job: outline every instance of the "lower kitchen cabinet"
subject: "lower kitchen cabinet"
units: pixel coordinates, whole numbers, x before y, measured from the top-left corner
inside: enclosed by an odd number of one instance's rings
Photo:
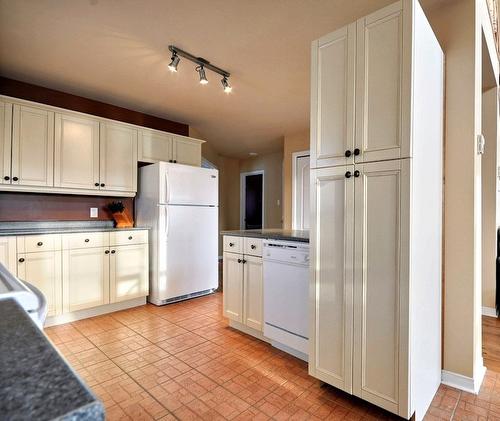
[[[263,269],[262,258],[258,257],[250,256],[245,255],[243,259],[243,310],[244,324],[259,331],[263,331]]]
[[[109,300],[109,249],[106,247],[75,249],[63,250],[63,308],[64,312],[71,312],[108,304]]]
[[[55,316],[61,314],[62,310],[62,275],[61,250],[56,251],[36,252],[30,253],[18,254],[17,275],[21,280],[24,280],[32,284],[36,287],[43,293],[47,300],[48,312],[48,316]]]
[[[232,320],[239,322],[243,322],[243,274],[242,255],[233,253],[223,253],[223,308],[224,316]]]
[[[148,244],[138,244],[136,245],[116,246],[111,249],[110,258],[110,302],[113,303],[127,300],[148,295],[149,289],[149,269]]]
[[[17,274],[16,251],[16,237],[12,236],[7,236],[3,237],[0,237],[0,263],[4,265],[11,273],[15,275]]]

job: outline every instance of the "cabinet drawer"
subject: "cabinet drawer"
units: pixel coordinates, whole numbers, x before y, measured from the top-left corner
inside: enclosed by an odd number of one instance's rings
[[[134,230],[132,231],[128,231],[110,232],[110,246],[123,245],[143,244],[148,243],[148,230]]]
[[[61,235],[57,234],[42,234],[44,235],[39,235],[17,236],[17,253],[26,253],[46,251],[53,251],[61,249]]]
[[[258,238],[244,238],[244,254],[262,257],[262,239]]]
[[[66,234],[62,236],[62,245],[63,249],[79,249],[99,247],[109,247],[109,232],[91,232],[89,233],[82,233]]]
[[[239,253],[243,253],[243,237],[229,236],[224,236],[223,243],[223,251],[226,252]]]

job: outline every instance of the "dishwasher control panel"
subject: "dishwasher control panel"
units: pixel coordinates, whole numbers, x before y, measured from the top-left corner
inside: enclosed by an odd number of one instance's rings
[[[305,243],[288,241],[283,241],[265,240],[263,243],[263,256],[264,260],[269,260],[286,263],[293,263],[301,265],[309,265],[309,244]]]

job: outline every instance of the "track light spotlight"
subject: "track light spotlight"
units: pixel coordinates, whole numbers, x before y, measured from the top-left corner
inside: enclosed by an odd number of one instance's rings
[[[232,91],[232,88],[226,76],[225,75],[221,81],[224,91],[224,92],[229,93]]]
[[[208,78],[207,80],[203,64],[201,65],[196,67],[196,71],[199,73],[199,77],[200,79],[199,83],[204,85],[208,83]]]
[[[177,72],[177,68],[180,61],[180,58],[175,51],[174,51],[172,55],[171,61],[168,67],[172,72]]]

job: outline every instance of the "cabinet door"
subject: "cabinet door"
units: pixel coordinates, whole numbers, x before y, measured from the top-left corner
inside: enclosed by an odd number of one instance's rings
[[[101,190],[137,192],[137,130],[125,125],[105,122],[101,124],[100,161],[100,176]]]
[[[99,190],[99,121],[95,119],[68,114],[55,114],[55,186],[76,189],[84,189]]]
[[[71,312],[103,305],[109,303],[109,249],[104,247],[97,248],[77,249],[64,250],[62,263],[63,267],[63,308],[64,312]]]
[[[16,250],[16,237],[9,236],[7,237],[0,237],[0,263],[4,265],[13,275],[17,275]]]
[[[11,184],[11,152],[12,130],[12,104],[7,102],[0,101],[0,184]]]
[[[312,213],[311,240],[311,310],[309,369],[310,374],[332,385],[348,392],[352,392],[353,284],[354,220],[354,177],[346,178],[346,171],[353,172],[353,166],[312,170],[311,187]]]
[[[138,149],[138,161],[154,163],[161,161],[169,162],[172,158],[172,135],[152,130],[139,130]]]
[[[54,113],[41,108],[30,107],[22,105],[13,105],[12,170],[12,184],[19,185],[46,187],[51,187],[54,183],[53,173],[54,139]]]
[[[201,144],[199,141],[181,137],[175,136],[173,142],[173,159],[177,163],[195,166],[201,166]]]
[[[113,303],[140,297],[144,297],[148,295],[149,291],[149,269],[148,244],[121,246],[113,247],[111,251],[110,268],[110,302]]]
[[[17,266],[18,276],[21,280],[25,280],[34,285],[43,293],[47,301],[48,309],[48,317],[61,314],[62,308],[62,278],[61,251],[51,251],[49,252],[42,252],[18,254],[18,262]]]
[[[262,258],[244,255],[243,276],[244,274],[243,281],[244,289],[243,293],[244,309],[244,323],[251,328],[261,331],[263,330],[263,273]]]
[[[358,396],[396,414],[407,399],[408,351],[408,245],[409,173],[409,160],[396,160],[383,162],[359,165],[360,177],[355,179],[355,244],[354,359],[353,392]]]
[[[233,253],[223,253],[223,312],[225,317],[241,323],[243,322],[243,272],[242,255]]]
[[[361,150],[361,154],[356,158],[356,162],[365,162],[392,159],[408,156],[409,151],[408,136],[402,142],[402,94],[407,91],[403,89],[403,25],[402,2],[397,2],[357,21],[357,70],[356,105],[356,147]],[[411,53],[411,45],[406,45],[406,49]],[[409,78],[405,83],[409,86]]]
[[[348,164],[353,162],[353,156],[346,157],[346,151],[353,152],[354,144],[354,116],[355,60],[355,47],[356,25],[352,24],[323,37],[312,43],[311,115],[311,164],[313,168]]]

